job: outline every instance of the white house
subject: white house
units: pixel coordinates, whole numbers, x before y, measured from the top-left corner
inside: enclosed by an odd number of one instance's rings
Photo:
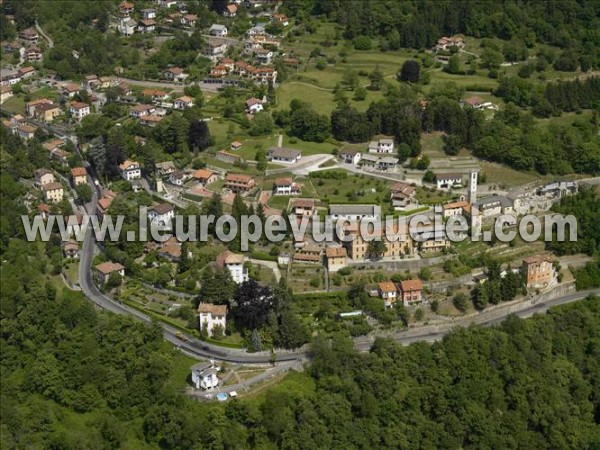
[[[441,174],[436,175],[436,183],[438,189],[449,189],[462,186],[462,181],[463,175],[459,173],[447,173]]]
[[[348,150],[343,150],[340,154],[341,159],[346,163],[356,165],[360,162],[361,158],[361,154],[358,150],[346,149]]]
[[[351,221],[368,220],[375,220],[381,217],[381,207],[377,205],[363,204],[332,204],[329,208],[329,213],[333,221],[340,219]]]
[[[217,305],[206,303],[200,303],[198,307],[199,319],[199,326],[201,331],[205,330],[211,337],[214,333],[214,328],[218,326],[222,327],[222,331],[225,332],[227,307],[226,305]]]
[[[124,179],[128,181],[136,180],[141,178],[141,168],[138,162],[130,160],[126,160],[121,164],[119,166],[120,176]]]
[[[372,141],[369,143],[368,150],[371,153],[394,153],[394,143],[393,139],[380,139],[377,141]]]
[[[396,285],[392,282],[380,282],[378,285],[378,292],[380,296],[384,301],[385,307],[390,307],[394,304],[397,299],[398,295],[398,291]]]
[[[198,363],[191,367],[191,380],[193,384],[196,389],[202,389],[206,390],[215,388],[218,386],[219,382],[217,375],[219,368],[214,366],[212,363]]]
[[[175,214],[175,210],[174,206],[168,203],[162,203],[152,207],[148,212],[148,217],[151,222],[158,225],[170,225]]]
[[[274,195],[295,195],[300,194],[301,191],[299,186],[293,182],[292,178],[279,178],[275,180],[273,188]]]
[[[301,152],[298,150],[288,148],[280,147],[272,147],[268,149],[267,158],[272,162],[276,163],[289,164],[293,164],[299,161],[301,157]]]
[[[246,102],[246,109],[250,114],[254,114],[258,112],[264,111],[263,102],[261,99],[255,98],[254,97],[249,99]]]
[[[225,268],[229,271],[234,282],[240,284],[249,280],[247,269],[243,266],[244,260],[244,256],[242,255],[236,254],[230,251],[226,250],[219,255],[216,262],[218,267]]]
[[[209,34],[212,36],[221,37],[226,37],[228,33],[227,27],[224,25],[216,24],[212,24],[209,30]]]
[[[80,121],[85,117],[90,114],[90,105],[82,102],[74,101],[70,103],[70,112],[73,118]]]

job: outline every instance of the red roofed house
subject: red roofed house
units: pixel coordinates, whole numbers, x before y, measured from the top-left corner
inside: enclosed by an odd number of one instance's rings
[[[225,181],[225,187],[236,193],[243,192],[247,192],[252,189],[255,185],[255,181],[250,175],[230,173],[231,174],[227,174]]]
[[[85,168],[86,167],[75,167],[71,169],[71,173],[74,185],[77,186],[81,184],[86,184],[87,182],[87,172]]]
[[[420,303],[423,299],[422,293],[423,287],[421,280],[417,279],[413,279],[411,280],[404,280],[400,282],[400,295],[404,306],[408,306],[415,303]]]
[[[118,263],[109,262],[105,262],[95,266],[96,273],[101,284],[106,284],[110,275],[113,273],[117,273],[122,276],[125,276],[124,266]]]

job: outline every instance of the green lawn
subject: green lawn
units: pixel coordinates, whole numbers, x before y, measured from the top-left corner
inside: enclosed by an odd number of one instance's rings
[[[20,114],[25,115],[25,102],[22,96],[18,95],[19,96],[14,96],[4,102],[1,106],[2,110],[6,111],[12,114]]]
[[[362,175],[349,174],[347,178],[342,180],[337,180],[314,177],[310,178],[317,195],[321,200],[330,204],[335,203],[372,203],[384,205],[388,205],[389,189],[390,183],[370,177]]]

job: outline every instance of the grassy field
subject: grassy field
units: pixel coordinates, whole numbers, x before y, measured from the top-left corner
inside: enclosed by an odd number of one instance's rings
[[[480,161],[481,169],[486,176],[486,184],[499,185],[504,185],[508,187],[512,187],[522,185],[533,181],[553,178],[550,176],[543,176],[534,172],[525,172],[517,171],[506,166],[500,164],[483,161]]]
[[[311,177],[311,181],[318,197],[325,202],[330,203],[364,203],[387,204],[388,200],[390,183],[382,180],[362,175],[349,174],[346,179],[340,180],[321,178],[317,176]]]

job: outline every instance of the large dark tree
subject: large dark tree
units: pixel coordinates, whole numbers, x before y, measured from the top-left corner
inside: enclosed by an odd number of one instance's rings
[[[260,328],[266,325],[270,312],[275,311],[278,306],[278,299],[269,287],[260,285],[254,280],[250,280],[239,285],[232,304],[231,310],[231,314],[235,321],[236,327],[239,329],[251,330]]]
[[[212,144],[212,140],[209,128],[206,122],[201,120],[195,120],[190,123],[188,131],[188,145],[195,153],[203,151],[207,148]]]
[[[419,81],[420,75],[420,67],[418,62],[414,60],[408,60],[404,62],[404,63],[398,75],[399,80],[401,81],[415,83]]]

